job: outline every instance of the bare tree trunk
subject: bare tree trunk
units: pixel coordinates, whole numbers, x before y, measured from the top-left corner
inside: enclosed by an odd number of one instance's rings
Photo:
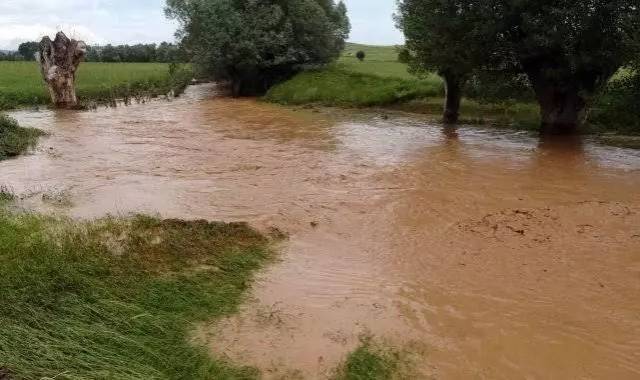
[[[444,78],[445,86],[445,101],[443,117],[443,122],[446,124],[456,124],[459,119],[460,109],[462,94],[462,89],[463,81],[458,76],[447,73],[443,73],[442,76]]]
[[[57,108],[72,108],[77,106],[77,98],[75,90],[75,73],[80,63],[83,59],[86,53],[86,46],[84,42],[70,39],[62,32],[58,32],[53,41],[47,36],[42,39],[37,59],[40,65],[41,71],[50,93],[52,101]]]

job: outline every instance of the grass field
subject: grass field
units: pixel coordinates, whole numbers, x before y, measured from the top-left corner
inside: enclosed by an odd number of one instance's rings
[[[100,102],[109,101],[115,98],[144,94],[149,96],[166,94],[173,90],[180,92],[193,77],[189,69],[178,70],[177,75],[169,75],[169,65],[160,63],[82,63],[78,71],[76,82],[78,96],[81,102],[95,101]],[[0,62],[0,110],[26,106],[49,104],[50,99],[36,62]]]

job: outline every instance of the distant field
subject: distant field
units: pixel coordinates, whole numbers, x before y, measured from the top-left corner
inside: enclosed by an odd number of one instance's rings
[[[168,93],[176,83],[174,78],[170,77],[168,64],[158,63],[82,63],[77,74],[77,90],[78,96],[81,100],[104,100],[114,97],[118,97],[138,91],[146,91],[155,95]],[[0,109],[7,109],[22,106],[48,104],[50,100],[36,62],[0,62]],[[188,79],[182,77],[182,82]]]
[[[338,62],[338,66],[343,68],[347,71],[384,77],[412,80],[420,79],[429,81],[435,84],[441,84],[442,80],[436,75],[432,74],[425,78],[418,78],[408,72],[407,65],[402,63],[398,62],[398,47],[394,46],[376,46],[356,44],[349,43]],[[356,53],[361,50],[366,54],[365,60],[361,62],[356,57]]]

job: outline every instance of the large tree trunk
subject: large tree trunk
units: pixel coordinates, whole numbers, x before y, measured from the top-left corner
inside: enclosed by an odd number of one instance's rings
[[[72,108],[77,106],[77,98],[75,90],[75,73],[80,63],[83,59],[86,53],[86,46],[84,42],[70,39],[62,32],[58,32],[53,42],[49,37],[44,37],[40,43],[40,49],[38,55],[38,59],[43,77],[48,87],[52,101],[57,108]]]
[[[581,96],[579,88],[572,84],[560,84],[546,78],[541,69],[528,70],[528,76],[533,86],[540,108],[542,132],[550,134],[569,134],[576,133],[579,126],[584,122],[587,105],[586,100]]]
[[[575,133],[583,121],[586,108],[586,101],[581,97],[576,89],[559,89],[552,86],[542,90],[538,95],[538,99],[540,107],[542,126],[542,132],[554,134],[568,134]]]
[[[443,122],[446,124],[456,124],[459,119],[460,109],[462,94],[462,87],[464,82],[460,77],[453,74],[443,73],[442,75],[445,85],[445,101],[443,117]]]

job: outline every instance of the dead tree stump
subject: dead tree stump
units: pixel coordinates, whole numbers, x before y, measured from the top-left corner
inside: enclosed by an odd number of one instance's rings
[[[44,79],[47,84],[52,101],[56,108],[73,108],[77,106],[77,98],[75,88],[75,73],[80,63],[85,56],[87,47],[84,42],[70,39],[62,32],[58,32],[53,42],[47,35],[41,40],[37,59],[40,65],[41,71]]]

